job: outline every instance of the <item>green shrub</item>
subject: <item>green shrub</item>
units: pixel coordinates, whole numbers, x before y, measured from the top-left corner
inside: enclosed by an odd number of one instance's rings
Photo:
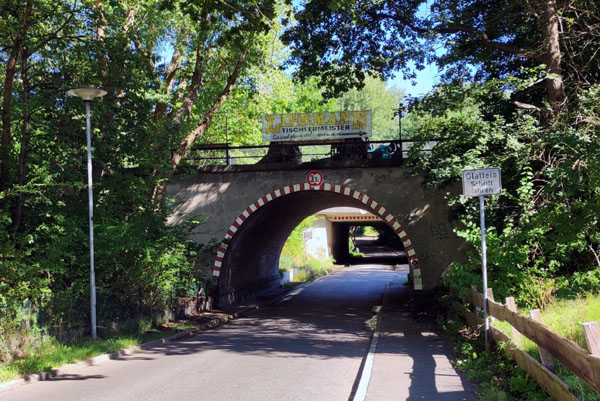
[[[558,298],[576,298],[591,293],[600,293],[600,268],[587,271],[577,271],[568,276],[559,277],[556,282],[556,293]]]
[[[313,272],[309,269],[298,269],[293,276],[293,280],[291,281],[298,282],[305,282],[309,281],[313,279]]]
[[[310,216],[305,219],[293,229],[286,241],[281,252],[280,259],[280,268],[284,268],[287,269],[301,266],[306,263],[306,259],[307,257],[303,237],[303,230],[310,227],[317,218],[314,216]]]

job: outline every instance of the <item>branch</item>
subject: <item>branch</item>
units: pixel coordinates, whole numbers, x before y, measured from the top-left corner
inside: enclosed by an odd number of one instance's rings
[[[170,161],[170,170],[165,176],[166,180],[163,180],[161,184],[157,185],[154,189],[152,196],[152,200],[157,204],[162,201],[166,187],[166,181],[173,176],[181,160],[198,137],[200,137],[206,130],[214,115],[225,101],[230,93],[239,75],[242,66],[249,52],[246,50],[237,61],[233,72],[229,75],[225,86],[209,110],[203,118],[199,126],[186,136],[180,143],[176,150],[173,154]]]
[[[248,50],[241,55],[241,56],[236,63],[234,70],[229,76],[227,80],[224,88],[202,120],[202,121],[198,127],[184,138],[178,147],[171,160],[170,166],[172,171],[175,171],[180,161],[194,141],[203,134],[211,121],[213,116],[225,101],[232,89],[239,75],[241,67],[247,56]]]
[[[534,110],[537,112],[541,112],[542,110],[538,107],[534,105],[529,104],[517,101],[513,101],[512,103],[517,107],[529,110]]]
[[[106,98],[113,98],[113,89],[109,77],[109,67],[106,52],[104,51],[105,45],[104,40],[105,42],[107,21],[104,15],[103,8],[103,4],[98,0],[97,0],[93,8],[97,15],[98,16],[96,21],[97,25],[96,30],[96,37],[95,39],[99,46],[98,52],[99,74],[102,80],[102,86],[107,92]]]
[[[593,254],[596,260],[598,266],[600,267],[600,258],[598,254],[594,249],[591,243],[589,246],[589,248]]]
[[[370,11],[366,13],[375,19],[381,18],[386,19],[390,19],[401,23],[417,33],[429,33],[433,32],[441,34],[449,34],[464,33],[473,35],[475,39],[484,46],[491,49],[498,50],[516,55],[520,57],[529,58],[543,62],[541,55],[534,50],[520,47],[490,39],[486,32],[473,28],[459,25],[455,25],[431,27],[422,27],[415,24],[407,18],[401,16],[397,14],[393,14]]]
[[[149,70],[152,75],[153,79],[157,79],[156,75],[154,59],[153,61],[152,57],[152,53],[151,51],[147,49],[143,49],[143,47],[139,41],[139,40],[135,39],[131,39],[135,45],[136,49],[143,55]]]
[[[174,117],[173,122],[175,126],[178,126],[185,117],[189,115],[194,104],[197,98],[199,87],[204,83],[204,66],[205,54],[208,50],[206,45],[201,49],[205,52],[201,56],[200,49],[200,45],[197,46],[196,53],[196,57],[194,69],[187,95],[185,97],[182,105]]]
[[[181,52],[176,49],[167,68],[166,68],[164,76],[164,81],[166,85],[165,94],[170,95],[173,86],[176,73],[179,69],[181,65]],[[153,118],[156,123],[161,117],[163,117],[167,109],[167,103],[163,102],[158,102],[156,106],[155,111]]]

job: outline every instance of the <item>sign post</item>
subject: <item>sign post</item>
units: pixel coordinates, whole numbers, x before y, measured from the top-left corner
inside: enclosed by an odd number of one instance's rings
[[[501,184],[501,171],[499,167],[488,168],[463,171],[462,175],[463,195],[470,196],[479,196],[480,210],[481,240],[482,264],[483,289],[484,303],[485,337],[485,347],[489,350],[489,323],[488,292],[487,267],[486,238],[484,196],[497,195],[501,194],[502,185]]]

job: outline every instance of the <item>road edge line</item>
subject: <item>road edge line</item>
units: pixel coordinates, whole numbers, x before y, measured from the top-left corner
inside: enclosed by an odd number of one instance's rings
[[[353,398],[352,401],[363,401],[366,399],[368,387],[370,382],[378,341],[381,329],[383,313],[382,314],[389,288],[389,282],[385,288],[381,303],[382,305],[377,312],[376,318],[377,320],[376,326],[372,338],[368,353],[367,353],[358,386]]]

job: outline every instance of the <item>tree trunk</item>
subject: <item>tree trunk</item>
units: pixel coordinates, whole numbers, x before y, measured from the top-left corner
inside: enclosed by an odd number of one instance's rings
[[[172,89],[174,84],[176,72],[177,72],[181,65],[181,60],[182,56],[180,50],[175,50],[168,67],[166,69],[164,74],[165,92],[167,96],[171,95]],[[167,108],[167,102],[158,102],[156,105],[153,120],[156,124],[166,114]]]
[[[543,12],[541,18],[542,27],[543,45],[545,48],[545,54],[543,62],[545,63],[548,75],[546,82],[548,99],[553,112],[556,115],[566,104],[566,98],[561,65],[562,57],[559,38],[560,34],[560,25],[557,10],[556,0],[547,0],[542,2],[542,6]]]
[[[18,56],[20,51],[20,44],[17,38],[13,44],[6,67],[6,72],[5,74],[2,107],[2,145],[0,153],[0,190],[6,189],[9,185],[10,179],[10,156],[13,147],[11,133],[11,109],[12,91]]]
[[[112,102],[115,96],[115,89],[109,71],[108,57],[105,50],[106,48],[106,38],[107,22],[104,13],[104,6],[101,1],[97,0],[94,9],[96,16],[96,36],[95,40],[98,47],[98,65],[102,88],[107,92],[104,98],[105,101]],[[105,120],[108,126],[114,125],[114,114],[110,108],[105,115]]]
[[[29,25],[29,19],[33,10],[33,3],[27,2],[23,20],[20,28],[13,42],[6,68],[3,90],[2,109],[1,117],[2,121],[2,138],[0,152],[0,190],[6,189],[9,185],[10,179],[10,156],[13,147],[11,133],[11,108],[12,92],[17,62],[21,49],[23,38]]]
[[[23,113],[22,134],[20,144],[20,148],[17,172],[17,182],[20,189],[26,182],[28,147],[31,131],[31,114],[29,102],[29,97],[31,89],[28,72],[27,73],[29,53],[25,46],[21,53],[21,76],[23,88]],[[20,230],[23,219],[24,203],[25,199],[24,192],[21,190],[18,197],[13,222],[13,230],[16,234]]]

